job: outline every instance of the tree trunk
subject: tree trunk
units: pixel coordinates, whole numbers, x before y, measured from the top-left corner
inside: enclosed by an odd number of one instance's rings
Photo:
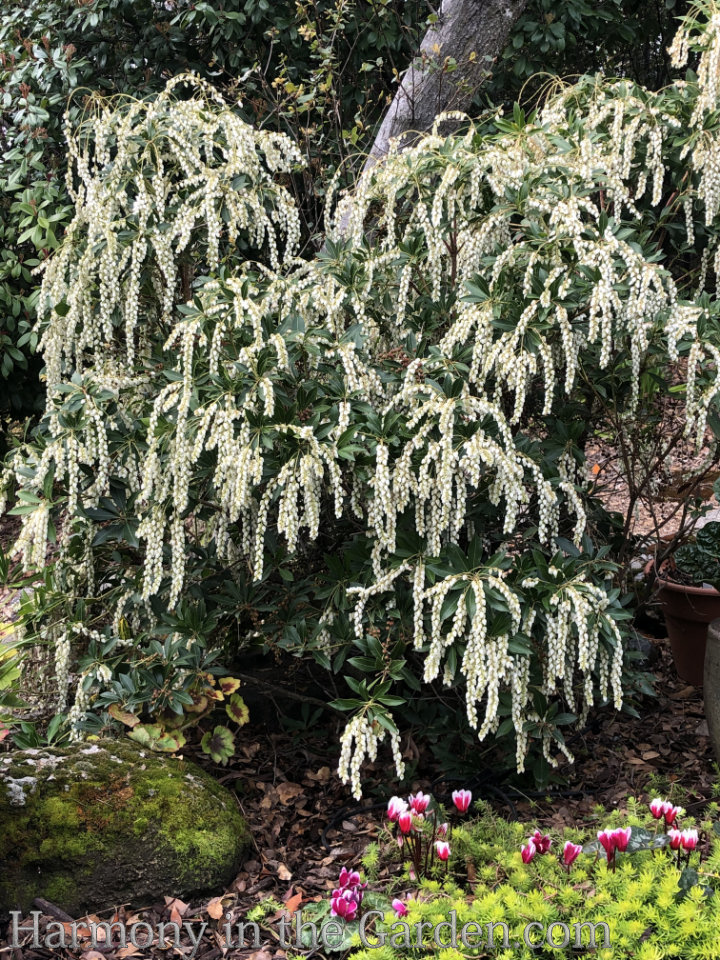
[[[419,55],[403,76],[399,88],[378,132],[365,165],[365,173],[387,153],[392,140],[402,138],[402,146],[408,146],[421,133],[430,130],[437,115],[450,110],[467,110],[478,88],[487,77],[495,59],[501,51],[509,33],[517,18],[527,4],[527,0],[442,0],[438,22],[429,29],[422,42]],[[451,59],[457,63],[455,69],[449,69]]]

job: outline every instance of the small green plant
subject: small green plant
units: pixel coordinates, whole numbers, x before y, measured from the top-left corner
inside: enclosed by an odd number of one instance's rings
[[[159,712],[153,707],[152,722],[141,722],[141,710],[148,705],[147,697],[133,697],[128,687],[133,680],[125,673],[125,684],[120,680],[111,683],[105,698],[119,697],[108,704],[108,713],[112,720],[129,728],[128,736],[142,746],[161,752],[173,753],[185,747],[187,731],[200,725],[202,721],[211,719],[218,705],[222,703],[226,715],[238,728],[249,721],[249,711],[242,697],[236,693],[241,681],[231,677],[216,678],[211,672],[198,672],[184,688],[167,691],[167,707]],[[202,750],[217,763],[225,765],[235,752],[235,738],[231,729],[224,725],[215,725],[213,730],[206,729],[200,742]],[[150,703],[155,704],[164,692],[156,687],[152,692]],[[167,654],[167,642],[164,646],[157,644],[163,656]]]
[[[21,721],[10,728],[13,746],[19,750],[36,749],[52,745],[57,746],[69,743],[71,731],[68,726],[66,717],[63,713],[54,715],[46,727],[36,721]]]

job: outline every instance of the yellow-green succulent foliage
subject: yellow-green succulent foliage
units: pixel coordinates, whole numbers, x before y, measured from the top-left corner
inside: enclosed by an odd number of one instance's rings
[[[546,960],[570,957],[593,957],[599,960],[713,960],[720,957],[720,843],[711,821],[695,825],[708,833],[710,850],[700,863],[700,852],[690,854],[690,870],[697,870],[697,883],[682,890],[676,856],[668,847],[617,854],[616,870],[609,869],[605,858],[594,853],[581,853],[568,872],[560,862],[564,840],[582,843],[594,839],[598,830],[610,825],[654,830],[656,823],[631,800],[626,813],[601,814],[582,829],[566,829],[562,835],[553,833],[551,851],[523,864],[520,850],[530,832],[527,824],[509,823],[486,812],[478,822],[453,831],[450,878],[423,881],[418,891],[404,900],[409,912],[401,919],[410,926],[411,948],[390,945],[393,927],[399,920],[391,909],[375,932],[369,922],[364,939],[371,945],[387,937],[382,947],[365,947],[352,954],[350,960],[393,960],[413,956],[436,956],[444,960],[492,957],[502,960]],[[439,924],[450,919],[454,910],[456,918],[456,946],[438,947],[433,941],[433,929],[423,928],[423,948],[418,950],[417,923]],[[569,944],[566,948],[548,946],[546,934],[563,941],[564,931],[558,926],[547,932],[553,922],[569,927]],[[488,948],[488,924],[503,924],[508,928],[506,948],[503,927],[493,927],[494,949]],[[474,928],[466,930],[469,947],[460,942],[462,927],[470,921],[480,925],[481,936]],[[578,924],[593,924],[597,951],[587,950],[591,927]],[[524,942],[524,929],[531,923],[541,924],[526,933],[534,948]],[[449,943],[450,927],[445,927],[440,941]],[[582,947],[574,948],[576,934]]]

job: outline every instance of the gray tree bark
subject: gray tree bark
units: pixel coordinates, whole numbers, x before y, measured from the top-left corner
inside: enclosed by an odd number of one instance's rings
[[[437,115],[450,110],[466,111],[478,88],[487,77],[495,59],[501,51],[514,23],[527,4],[527,0],[442,0],[438,22],[429,29],[422,42],[419,55],[401,79],[399,88],[377,134],[364,168],[366,173],[387,153],[392,140],[401,138],[401,146],[408,146],[422,133],[430,130]],[[457,68],[449,72],[447,65],[449,57],[456,61]]]

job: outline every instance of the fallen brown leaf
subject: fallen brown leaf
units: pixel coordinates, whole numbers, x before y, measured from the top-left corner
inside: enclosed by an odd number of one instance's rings
[[[332,774],[330,769],[328,766],[324,766],[314,773],[309,770],[306,774],[307,779],[317,782],[326,783],[330,781]]]
[[[177,898],[165,896],[164,899],[166,905],[171,911],[174,907],[181,916],[184,916],[189,908],[189,905]]]
[[[216,897],[211,900],[206,907],[206,911],[211,918],[217,920],[223,916],[224,910],[222,903],[222,897]]]
[[[297,912],[302,902],[302,893],[297,893],[287,900],[285,904],[285,910],[291,915]]]
[[[91,935],[90,928],[79,926],[75,928],[77,937],[81,939],[89,939]],[[73,924],[65,922],[62,925],[67,936],[71,937],[73,933]],[[104,935],[104,931],[101,930],[97,933]],[[99,935],[96,939],[100,939]]]
[[[277,784],[276,789],[278,795],[281,803],[287,806],[298,796],[304,793],[303,787],[300,784],[291,782],[285,782]]]

